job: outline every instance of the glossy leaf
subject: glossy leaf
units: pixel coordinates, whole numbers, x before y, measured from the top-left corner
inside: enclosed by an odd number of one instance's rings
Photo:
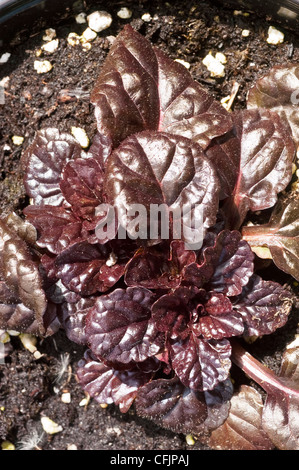
[[[60,132],[55,128],[47,128],[38,131],[33,141],[24,154],[22,161],[24,169],[24,183],[27,195],[33,199],[35,205],[39,205],[50,204],[56,206],[62,205],[64,199],[59,186],[62,170],[67,161],[80,157],[82,153],[81,147],[70,134]]]
[[[164,336],[159,333],[151,319],[151,311],[150,309],[154,299],[154,295],[148,289],[140,288],[115,289],[112,293],[101,296],[88,314],[86,320],[86,332],[90,348],[97,357],[109,364],[129,364],[133,362],[141,362],[152,356],[154,356],[160,352],[164,342]]]
[[[151,372],[146,373],[136,367],[130,370],[120,371],[111,368],[96,359],[88,350],[85,354],[84,359],[80,361],[77,373],[79,381],[83,388],[90,396],[95,398],[101,404],[112,404],[119,405],[120,411],[123,413],[127,412],[131,406],[137,394],[139,388],[149,381],[151,377]]]
[[[99,133],[111,137],[115,148],[127,137],[143,130],[158,130],[187,137],[200,144],[205,148],[215,136],[222,135],[232,128],[231,119],[228,112],[206,91],[194,80],[184,66],[170,59],[161,50],[154,48],[146,38],[134,30],[130,25],[126,25],[114,42],[102,68],[91,95],[91,101],[95,106],[95,112]]]
[[[196,255],[194,251],[185,249],[185,245],[183,241],[175,240],[170,243],[169,246],[162,243],[151,247],[141,248],[137,250],[134,256],[127,265],[124,279],[128,286],[140,286],[151,289],[164,289],[178,287],[182,280],[184,267],[195,261]]]
[[[227,417],[229,409],[229,403],[232,393],[231,383],[227,381],[220,384],[212,391],[204,392],[193,391],[184,386],[176,377],[169,379],[155,379],[139,389],[136,399],[136,410],[138,415],[151,419],[156,423],[177,433],[192,433],[196,435],[208,432],[221,424]]]
[[[41,206],[35,205],[28,205],[23,211],[28,221],[32,223],[37,230],[38,233],[37,244],[40,248],[46,248],[50,253],[57,254],[61,252],[73,244],[81,240],[83,234],[82,223],[70,210],[63,207],[57,207],[50,205],[45,205]]]
[[[299,118],[298,114],[299,86],[299,67],[298,63],[290,63],[282,65],[273,66],[268,73],[256,81],[249,91],[247,98],[247,105],[248,109],[257,108],[265,108],[276,112],[285,122],[289,124],[292,130],[293,137],[297,145],[299,144]]]
[[[235,132],[240,142],[240,153],[239,166],[236,176],[236,180],[232,195],[228,197],[224,209],[232,228],[238,229],[244,220],[248,211],[257,211],[273,207],[277,201],[277,196],[288,184],[291,180],[292,174],[292,164],[295,154],[295,146],[289,129],[276,113],[261,109],[241,110],[234,113]]]
[[[55,319],[55,308],[48,303],[45,292],[43,288],[43,281],[36,262],[26,245],[4,222],[0,220],[0,324],[2,328],[43,335],[48,334],[52,334],[53,330],[51,325]]]
[[[199,254],[197,262],[189,265],[184,270],[184,280],[188,283],[201,287],[207,284],[208,289],[224,293],[229,296],[234,296],[240,294],[243,286],[247,284],[253,272],[254,266],[254,255],[247,243],[241,240],[240,232],[235,231],[222,230],[218,235],[210,234],[205,241],[205,245]]]
[[[91,244],[87,241],[82,241],[73,244],[56,256],[55,263],[56,275],[68,289],[84,296],[95,294],[97,292],[105,292],[117,283],[118,280],[123,276],[126,262],[118,263],[111,265],[107,262],[112,251],[109,245]]]
[[[259,392],[253,388],[242,384],[239,391],[235,393],[231,400],[230,412],[226,421],[217,429],[213,431],[207,441],[210,448],[218,450],[274,450],[274,445],[263,428],[262,421],[263,399]]]
[[[184,241],[192,243],[198,231],[201,237],[199,241],[202,242],[201,229],[203,233],[216,222],[216,216],[218,209],[218,201],[219,183],[214,169],[199,146],[185,138],[159,132],[145,132],[130,137],[123,142],[109,157],[106,163],[105,187],[110,203],[118,209],[120,223],[127,231],[130,237],[135,236],[136,229],[134,225],[135,213],[130,215],[135,204],[142,205],[145,210],[140,216],[141,233],[137,235],[142,238],[156,238],[151,235],[153,206],[157,207],[161,205],[166,209],[166,225],[168,220],[178,219],[179,223],[180,236]],[[181,217],[190,214],[190,223],[186,222],[186,228],[191,226],[195,217],[202,216],[202,222],[199,229],[194,228],[194,232],[190,233],[183,227],[186,220]],[[170,227],[170,236],[176,238],[176,230]],[[167,237],[167,233],[163,236],[163,225],[161,230],[157,230],[159,237]]]
[[[299,280],[299,199],[296,195],[292,198],[283,200],[279,200],[270,218],[269,222],[263,225],[244,226],[242,230],[243,238],[253,247],[261,247],[265,246],[269,248],[273,260],[277,267],[283,271],[292,275],[295,279]]]
[[[85,320],[87,315],[89,311],[94,305],[96,301],[96,297],[88,297],[84,298],[82,297],[76,302],[64,302],[61,309],[61,315],[59,316],[61,324],[65,331],[68,338],[78,344],[83,345],[87,345],[87,338],[85,332]]]
[[[171,346],[170,355],[172,362],[172,366],[180,380],[185,386],[194,390],[204,391],[209,390],[213,390],[217,384],[226,380],[228,376],[231,365],[230,359],[231,349],[229,341],[225,339],[217,341],[202,339],[191,335],[183,341],[177,341]]]
[[[291,293],[276,282],[262,280],[258,275],[253,275],[247,286],[244,287],[241,295],[236,298],[233,308],[237,312],[242,316],[245,328],[244,336],[258,336],[272,333],[278,328],[282,327],[287,321],[293,305],[293,297]]]
[[[77,158],[76,160],[70,161],[64,166],[60,183],[61,190],[66,200],[72,207],[73,212],[78,216],[84,219],[92,220],[95,215],[95,209],[103,201],[103,175],[101,167],[95,158]]]

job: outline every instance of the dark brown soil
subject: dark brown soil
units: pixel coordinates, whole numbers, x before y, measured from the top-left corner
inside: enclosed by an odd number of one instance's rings
[[[85,11],[105,10],[112,14],[113,22],[110,28],[100,33],[89,51],[84,51],[81,46],[71,47],[66,38],[70,32],[81,33],[87,26],[75,23],[74,14],[66,12],[60,20],[55,22],[40,20],[16,33],[15,38],[1,52],[11,52],[8,63],[0,65],[0,79],[9,76],[9,83],[5,91],[5,105],[0,106],[0,212],[4,215],[13,210],[19,213],[27,202],[22,183],[22,174],[19,162],[20,156],[38,129],[51,126],[70,131],[71,126],[83,127],[91,140],[96,130],[93,108],[89,103],[88,96],[110,47],[108,36],[116,36],[125,24],[129,23],[175,59],[179,58],[189,63],[191,74],[219,100],[231,93],[234,81],[240,85],[234,104],[235,109],[245,107],[246,93],[255,80],[274,65],[299,60],[299,38],[293,32],[280,28],[285,34],[285,42],[276,46],[266,43],[268,26],[276,24],[251,12],[248,16],[233,14],[231,9],[223,9],[208,1],[199,2],[176,0],[168,3],[156,0],[134,2],[128,1],[95,2],[85,1]],[[20,442],[36,432],[41,436],[41,416],[47,416],[61,425],[63,430],[49,438],[45,433],[37,446],[46,450],[66,450],[70,444],[84,450],[122,450],[197,450],[206,448],[197,440],[193,446],[187,444],[185,436],[171,433],[135,416],[134,409],[123,416],[115,406],[102,407],[92,400],[85,406],[78,406],[85,395],[76,381],[76,365],[84,351],[66,338],[62,331],[53,337],[38,341],[38,349],[43,355],[38,361],[22,346],[18,337],[12,337],[12,351],[5,364],[0,367],[0,441],[9,440],[18,448]],[[262,339],[250,348],[276,372],[284,346],[295,336],[299,316],[295,312],[286,327],[269,338]],[[58,50],[52,54],[43,53],[42,58],[50,60],[53,65],[51,72],[41,75],[37,74],[33,66],[37,52],[43,43],[42,37],[47,27],[55,28],[60,41]],[[224,53],[227,58],[225,78],[212,78],[201,61],[209,51]],[[81,96],[73,101],[61,101],[61,93],[64,89],[82,91]],[[69,367],[59,382],[61,355],[69,354]],[[134,13],[129,20],[121,20],[116,13],[121,7],[128,7]],[[274,269],[270,273],[284,283],[292,284],[289,278]],[[63,390],[70,390],[71,403],[63,403],[60,398]],[[11,139],[15,135],[24,137],[23,145],[16,146]],[[140,18],[145,13],[150,13],[152,18],[148,23]],[[241,36],[244,29],[251,31],[248,37]]]

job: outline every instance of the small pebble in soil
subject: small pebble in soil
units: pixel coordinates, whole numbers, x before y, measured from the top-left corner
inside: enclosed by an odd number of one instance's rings
[[[146,22],[150,22],[152,19],[151,15],[148,13],[146,13],[142,15],[141,18],[142,20]]]
[[[46,41],[50,42],[51,41],[55,38],[56,38],[56,30],[52,28],[49,28],[45,30],[45,33],[43,37],[43,40]]]
[[[83,398],[79,403],[80,408],[81,407],[85,406],[89,403],[89,399],[86,397],[87,398]]]
[[[189,69],[190,67],[190,63],[187,62],[181,59],[175,59],[175,61],[182,64],[185,68]]]
[[[77,446],[74,444],[70,444],[67,446],[67,450],[78,450]]]
[[[94,31],[98,33],[110,27],[110,26],[112,22],[112,17],[108,12],[104,11],[96,11],[87,16],[87,20],[89,27]]]
[[[225,69],[224,65],[226,62],[226,57],[221,53],[217,53],[214,57],[210,51],[209,53],[202,61],[209,71],[212,77],[224,77],[225,75]]]
[[[24,137],[16,135],[15,135],[13,136],[12,137],[12,141],[14,145],[18,146],[22,145],[24,141]]]
[[[268,34],[267,41],[268,44],[277,45],[284,42],[284,33],[283,33],[274,27],[272,26],[270,26],[268,30]]]
[[[245,30],[242,30],[242,37],[247,38],[245,37],[249,37],[250,33],[251,32],[247,29],[243,29]]]
[[[8,62],[8,61],[11,56],[11,54],[7,52],[8,53],[3,53],[0,58],[0,64],[4,64],[4,63]]]
[[[73,126],[71,129],[71,132],[72,134],[79,143],[80,144],[82,148],[87,148],[89,145],[89,139],[87,135],[85,130],[81,128]]]
[[[86,17],[87,16],[86,13],[82,12],[78,14],[75,18],[77,24],[85,24],[87,22]]]
[[[47,42],[43,45],[41,47],[42,50],[44,51],[52,54],[53,53],[58,49],[59,45],[59,39],[54,39],[51,41]]]
[[[191,434],[187,434],[189,435],[186,435],[186,441],[187,445],[192,446],[195,444],[195,441],[192,435]]]
[[[80,44],[81,37],[76,33],[74,32],[70,32],[67,38],[67,40],[68,44],[72,46],[76,46]]]
[[[66,404],[72,403],[71,402],[71,396],[70,392],[65,392],[63,393],[62,393],[61,397],[61,401]]]
[[[1,449],[4,450],[15,450],[15,448],[14,444],[7,440],[6,440],[1,443]]]
[[[132,14],[132,11],[130,10],[126,7],[122,7],[117,13],[117,16],[122,19],[127,19],[131,18]]]
[[[94,30],[89,27],[82,33],[82,41],[85,42],[90,42],[96,39],[97,35],[97,34]]]
[[[41,423],[43,428],[46,433],[51,435],[54,434],[61,432],[63,430],[62,426],[61,426],[46,416],[42,416],[41,419]]]
[[[52,70],[53,66],[52,65],[48,60],[40,61],[36,60],[35,62],[34,60],[34,68],[38,74],[42,74],[47,73]]]

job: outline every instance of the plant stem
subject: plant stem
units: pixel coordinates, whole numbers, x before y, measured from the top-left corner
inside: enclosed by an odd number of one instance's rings
[[[251,378],[256,382],[268,393],[273,391],[273,389],[277,391],[278,390],[289,395],[293,395],[299,398],[299,391],[289,387],[287,384],[287,381],[276,376],[274,372],[262,364],[256,359],[248,352],[235,340],[231,340],[232,348],[232,361],[239,367]]]

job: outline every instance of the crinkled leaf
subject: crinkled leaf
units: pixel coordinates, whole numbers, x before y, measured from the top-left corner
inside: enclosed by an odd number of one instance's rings
[[[210,431],[221,425],[227,419],[230,404],[229,401],[232,395],[232,386],[230,381],[226,381],[218,385],[212,391],[202,392],[195,391],[186,387],[179,381],[177,377],[170,379],[160,379],[154,380],[139,389],[136,399],[136,410],[138,415],[151,419],[156,423],[175,432],[184,433],[184,434],[191,433],[199,435]]]
[[[102,169],[104,168],[104,164],[110,153],[111,153],[112,145],[111,139],[105,135],[98,133],[94,136],[94,137],[91,145],[87,153],[87,157],[95,159],[100,165]]]
[[[262,280],[260,277],[254,274],[247,285],[243,288],[243,292],[235,299],[233,309],[242,316],[245,328],[244,336],[259,336],[272,333],[278,328],[282,327],[286,323],[289,314],[292,308],[293,302],[291,293],[285,289],[279,284],[275,282]]]
[[[269,109],[278,113],[282,119],[290,125],[294,139],[297,145],[299,144],[299,125],[298,102],[299,97],[298,93],[299,87],[299,67],[298,63],[290,63],[288,64],[275,66],[264,76],[256,81],[254,85],[249,91],[247,98],[247,106],[249,109],[256,108],[264,108]]]
[[[55,260],[56,275],[68,289],[85,296],[94,294],[97,292],[104,292],[116,284],[117,281],[123,276],[127,259],[111,265],[107,262],[112,251],[109,245],[92,244],[87,241],[81,241],[72,245],[60,253]]]
[[[73,212],[78,216],[84,219],[92,220],[95,214],[95,209],[103,200],[102,188],[103,184],[103,175],[101,167],[97,160],[93,158],[78,158],[75,160],[69,161],[64,167],[60,184],[61,190],[66,200],[72,207]]]
[[[120,411],[124,413],[128,411],[137,395],[138,389],[151,379],[152,373],[143,371],[139,368],[135,367],[130,370],[121,371],[111,368],[95,359],[89,351],[85,355],[84,360],[80,361],[77,373],[79,381],[83,388],[90,396],[95,398],[100,404],[112,404],[119,405]]]
[[[203,392],[193,391],[185,387],[176,377],[172,379],[160,379],[154,380],[139,389],[135,402],[137,414],[143,417],[149,418],[158,424],[175,432],[180,432],[187,433],[192,432],[196,433],[198,426],[201,430],[201,426],[207,417],[207,407],[205,401]]]
[[[183,274],[182,272],[184,267],[195,261],[196,255],[194,251],[190,250],[186,250],[184,242],[177,240],[171,242],[169,247],[163,244],[159,244],[152,247],[140,248],[126,266],[125,281],[128,286],[142,286],[151,289],[164,289],[177,287],[181,282]]]
[[[14,212],[11,212],[4,220],[4,221],[8,227],[12,229],[20,238],[30,245],[35,245],[37,237],[37,233],[35,227],[30,223],[26,220],[23,219],[18,215]]]
[[[236,176],[236,180],[232,195],[228,199],[224,208],[232,228],[239,228],[249,210],[256,211],[272,207],[277,201],[277,196],[290,182],[292,175],[292,163],[295,153],[295,146],[289,129],[276,113],[262,109],[241,110],[234,113],[234,119],[236,134],[240,141],[240,153],[239,166]],[[234,145],[229,148],[233,151]],[[219,171],[223,171],[221,166]]]
[[[58,254],[73,244],[81,240],[83,235],[82,223],[70,210],[63,207],[57,207],[50,205],[45,205],[41,206],[35,205],[29,205],[23,211],[26,217],[34,226],[37,230],[38,234],[37,245],[42,248],[46,248],[50,252],[54,254]]]
[[[240,294],[243,286],[247,284],[249,279],[253,273],[254,265],[253,266],[254,255],[247,242],[242,241],[240,233],[237,231],[222,230],[218,235],[209,234],[208,241],[208,246],[204,246],[202,250],[199,254],[197,263],[191,264],[184,269],[184,280],[188,283],[201,287],[206,284],[205,288],[211,289],[218,292],[224,293],[229,296],[234,296]]]
[[[221,450],[271,450],[275,447],[262,427],[262,421],[263,399],[259,392],[253,388],[245,385],[242,385],[232,398],[230,404],[230,411],[227,419],[221,426],[214,430],[206,442],[212,449]]]
[[[230,357],[231,349],[229,341],[225,339],[217,341],[212,340],[208,341],[191,335],[182,341],[176,341],[171,345],[170,354],[172,366],[180,380],[185,386],[194,390],[202,391],[214,389],[217,384],[227,379],[231,365]]]
[[[215,292],[211,292],[209,298],[204,307],[208,315],[205,315],[199,318],[197,329],[193,328],[194,332],[198,331],[198,334],[202,334],[204,338],[217,340],[243,334],[244,329],[242,317],[238,313],[233,311],[232,304],[228,298],[223,294]]]
[[[269,248],[273,260],[279,269],[291,275],[299,281],[299,199],[297,194],[292,199],[279,200],[274,210],[268,223],[260,226],[244,226],[242,230],[243,238],[253,247],[258,247],[265,246]]]
[[[99,133],[111,137],[115,147],[128,136],[144,130],[159,130],[188,137],[206,147],[214,137],[222,135],[232,127],[230,114],[207,92],[194,80],[184,66],[170,59],[159,49],[152,47],[151,43],[127,24],[114,42],[102,68],[91,95],[91,101],[95,106],[95,112]]]
[[[50,204],[56,206],[61,205],[64,199],[59,186],[62,170],[67,161],[80,157],[82,153],[81,147],[72,136],[66,133],[61,133],[55,128],[47,128],[37,132],[35,139],[26,151],[23,157],[24,177],[24,183],[27,195],[33,199],[35,205],[39,205]]]
[[[51,324],[55,319],[55,307],[48,303],[43,287],[43,281],[36,261],[34,261],[32,256],[24,241],[3,222],[0,220],[0,308],[0,324],[2,328],[9,329],[14,329],[18,331],[34,332],[36,334],[50,334],[51,328]]]
[[[65,331],[68,338],[72,341],[78,344],[85,345],[87,344],[87,338],[85,332],[85,320],[87,315],[89,311],[94,305],[96,301],[97,297],[89,297],[83,298],[74,303],[68,302],[64,302],[61,309],[61,315],[59,316],[61,324]]]
[[[110,204],[118,209],[120,223],[127,231],[130,236],[136,236],[136,229],[134,224],[136,205],[142,205],[143,210],[138,217],[138,221],[142,228],[137,235],[141,238],[152,238],[163,237],[163,231],[158,229],[155,237],[150,233],[154,223],[150,221],[153,213],[153,205],[162,205],[166,212],[166,222],[172,218],[179,220],[180,236],[184,241],[192,243],[199,233],[201,243],[205,231],[215,223],[218,209],[218,199],[219,185],[215,170],[205,156],[199,145],[183,137],[166,134],[162,132],[146,132],[129,137],[110,155],[106,163],[105,185]],[[194,218],[202,215],[202,220],[199,229],[194,228],[194,232],[189,233],[187,228],[192,226]],[[176,230],[170,230],[170,235],[176,237]],[[191,222],[186,221],[189,213]],[[180,228],[185,224],[187,229]],[[186,218],[182,218],[183,212]]]
[[[164,341],[164,336],[158,332],[151,318],[151,311],[150,309],[154,299],[154,294],[148,290],[141,287],[137,288],[117,289],[109,294],[100,296],[95,305],[88,314],[86,320],[86,331],[89,346],[96,356],[107,363],[112,364],[129,364],[133,362],[141,362],[152,356],[154,356],[160,352]]]

